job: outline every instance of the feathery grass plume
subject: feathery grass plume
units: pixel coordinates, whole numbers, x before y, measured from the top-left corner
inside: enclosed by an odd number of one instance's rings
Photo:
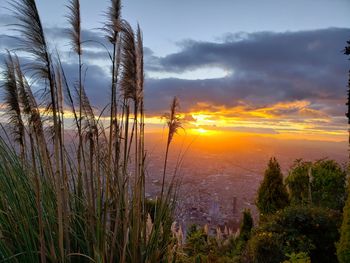
[[[33,58],[32,63],[28,65],[28,69],[33,72],[32,79],[43,79],[45,82],[48,81],[50,90],[51,101],[50,103],[52,110],[53,119],[55,128],[58,129],[57,106],[57,96],[54,73],[52,65],[51,56],[49,52],[39,14],[34,0],[17,0],[10,3],[18,22],[14,24],[15,28],[21,35],[21,40],[20,49],[29,53]],[[58,148],[58,136],[55,140]],[[58,156],[55,160],[58,161]]]
[[[137,87],[136,82],[137,76],[136,72],[137,66],[137,60],[136,51],[135,36],[134,31],[131,26],[127,21],[123,21],[123,25],[122,30],[123,28],[121,39],[122,37],[122,50],[121,54],[122,58],[121,62],[122,64],[122,70],[121,87],[122,95],[125,100],[131,99],[137,102]]]
[[[121,31],[121,0],[111,0],[110,2],[111,4],[106,14],[107,20],[103,28],[107,38],[113,47],[112,62],[112,76],[111,93],[110,116],[110,123],[109,150],[110,154],[109,155],[108,165],[110,168],[112,153],[113,135],[117,127],[117,94],[116,90],[120,61],[120,40],[119,36]]]
[[[136,262],[141,261],[140,254],[141,249],[136,245],[142,243],[141,237],[146,234],[146,217],[144,209],[144,160],[145,156],[144,151],[144,142],[143,93],[143,46],[141,32],[140,28],[138,27],[136,40],[133,33],[128,36],[134,38],[134,44],[124,43],[129,47],[134,46],[135,51],[129,50],[128,55],[122,58],[126,60],[132,60],[133,63],[127,63],[122,65],[125,66],[132,67],[132,70],[128,70],[128,72],[135,70],[135,76],[134,74],[135,81],[133,81],[134,87],[128,88],[133,90],[134,95],[131,102],[133,103],[133,111],[134,115],[130,138],[129,147],[127,156],[129,157],[130,155],[131,146],[134,145],[134,159],[133,161],[135,166],[133,175],[134,179],[132,203],[131,211],[132,215],[130,236],[131,248],[131,261]],[[122,80],[122,85],[125,74],[126,71],[123,71]],[[128,99],[125,99],[128,106]],[[123,52],[125,52],[124,45],[123,47]],[[143,239],[145,242],[145,237]]]
[[[144,70],[143,51],[143,39],[142,32],[139,25],[137,27],[136,40],[137,38],[136,45],[136,77],[137,97],[139,101],[143,103],[144,102],[140,100],[143,98],[144,74]],[[142,110],[142,105],[141,108]]]
[[[169,148],[174,135],[177,133],[178,129],[182,127],[181,122],[181,120],[178,114],[179,102],[177,97],[174,97],[171,104],[170,109],[170,113],[165,115],[166,120],[168,128],[168,135],[165,155],[163,173],[162,182],[161,195],[161,199],[163,198],[165,182],[167,164],[168,158]]]
[[[84,165],[89,164],[88,169],[90,173],[90,178],[87,177],[87,173],[84,173],[85,179],[85,185],[86,183],[85,189],[87,196],[89,200],[89,205],[91,210],[89,215],[93,216],[95,212],[94,203],[94,189],[93,182],[94,184],[93,171],[94,170],[93,163],[93,150],[95,142],[94,141],[96,136],[98,136],[98,128],[96,122],[94,113],[89,100],[84,90],[83,89],[81,105],[83,110],[84,118],[84,125],[82,131],[83,138],[90,144],[89,157],[89,161],[84,160]]]
[[[18,57],[16,55],[16,68],[18,85],[20,92],[19,92],[21,100],[23,107],[23,112],[27,117],[27,121],[29,128],[29,133],[33,134],[35,137],[40,150],[40,157],[46,157],[42,159],[45,161],[43,167],[48,167],[47,174],[52,176],[53,172],[52,171],[52,167],[50,158],[43,127],[43,121],[40,112],[39,107],[29,84],[22,70]]]
[[[64,144],[65,139],[64,132],[65,128],[64,123],[64,108],[63,91],[62,74],[60,65],[57,63],[55,68],[55,72],[57,91],[57,104],[59,127],[60,127],[59,132],[59,139],[60,155],[61,153],[60,159],[60,163],[62,175],[62,179],[61,182],[62,186],[63,204],[62,202],[63,221],[65,222],[63,226],[64,227],[65,249],[66,253],[70,254],[70,249],[69,230],[68,230],[70,218],[70,214],[68,202],[69,194],[69,186],[67,170],[66,163],[66,157],[65,153]]]
[[[107,14],[107,21],[103,29],[106,33],[106,36],[108,39],[112,44],[116,44],[118,38],[118,34],[121,30],[121,24],[120,26],[121,18],[121,0],[111,0],[111,5],[108,9]]]
[[[6,70],[3,73],[3,77],[5,80],[3,86],[5,93],[4,100],[7,110],[7,114],[9,117],[9,122],[13,129],[14,140],[18,143],[20,150],[21,158],[24,162],[25,158],[25,130],[24,123],[22,119],[22,112],[20,104],[19,91],[17,85],[17,81],[15,67],[13,59],[9,51],[5,60],[5,66]]]
[[[15,30],[19,32],[22,36],[21,40],[20,49],[27,52],[33,56],[33,60],[30,67],[34,72],[34,76],[38,76],[36,77],[46,79],[52,78],[49,67],[51,67],[51,63],[45,38],[43,29],[37,8],[34,0],[17,0],[9,3],[14,11],[14,15],[18,22],[14,24]]]
[[[84,89],[82,81],[82,53],[81,30],[80,2],[79,0],[70,0],[68,7],[69,11],[69,15],[67,16],[69,24],[70,24],[70,28],[68,32],[70,36],[71,42],[73,49],[78,55],[78,67],[79,73],[78,78],[79,78],[78,82],[79,110],[79,118],[77,124],[79,142],[78,143],[78,152],[77,156],[78,166],[78,182],[81,184],[77,187],[80,189],[82,180],[82,172],[86,173],[86,169],[82,170],[82,159],[85,159],[84,152],[82,133],[82,123],[83,113],[82,104]],[[75,104],[72,102],[72,107]]]
[[[160,198],[157,200],[152,231],[146,246],[145,258],[146,262],[160,262],[169,256],[169,248],[173,247],[171,235],[171,226],[173,222],[173,215],[177,193],[177,185],[174,179],[170,181],[166,192],[165,189],[165,179],[167,162],[170,144],[174,135],[181,126],[181,122],[178,113],[179,104],[178,100],[175,96],[170,107],[170,113],[165,116],[167,123],[169,129],[165,155],[161,194]]]
[[[144,128],[145,124],[144,119],[144,74],[143,51],[143,40],[142,33],[139,24],[137,28],[136,39],[136,80],[137,98],[134,102],[134,107],[135,131],[136,136],[135,147],[136,157],[135,164],[135,177],[136,187],[137,191],[135,191],[137,207],[137,212],[134,217],[139,218],[137,229],[138,240],[137,242],[146,244],[146,232],[147,225],[146,220],[145,201],[145,160],[146,156],[144,146]],[[139,239],[143,238],[143,240]]]
[[[137,170],[141,180],[140,184],[143,184],[143,190],[144,188],[144,174],[142,169],[144,166],[144,158],[145,160],[144,151],[144,92],[144,72],[143,49],[143,40],[142,33],[139,24],[137,28],[136,39],[136,52],[135,50],[136,56],[136,99],[134,102],[134,110],[135,114],[134,117],[136,121],[136,138],[137,136],[137,129],[138,125],[137,120],[139,113],[139,130],[140,134],[139,139],[135,146],[135,151],[139,153],[137,157],[137,162],[135,162],[136,167],[134,168]],[[141,198],[141,192],[140,195]]]
[[[26,94],[29,93],[25,90],[31,90],[24,76],[21,69],[19,60],[16,55],[13,64],[16,70],[18,90],[18,96],[23,108],[23,114],[28,116],[28,125],[29,133],[28,131],[30,146],[30,152],[32,163],[32,170],[33,172],[35,185],[36,203],[38,222],[39,233],[40,251],[40,258],[41,262],[46,262],[46,258],[45,254],[46,244],[44,233],[44,224],[42,208],[41,178],[37,166],[36,161],[36,157],[34,141],[33,134],[35,131],[32,126],[33,122],[33,119],[38,119],[37,116],[32,116],[36,114],[36,113],[33,114],[32,106],[30,102],[30,97]],[[40,158],[45,160],[41,166],[47,167],[48,174],[52,174],[52,170],[50,170],[51,164],[50,166],[47,154],[47,148],[45,146],[43,152],[44,156]],[[41,120],[39,124],[42,132]],[[41,168],[41,172],[43,175],[43,168]],[[36,143],[40,145],[40,142]],[[39,118],[40,121],[40,115]],[[40,135],[43,136],[43,134]]]
[[[23,73],[19,60],[16,55],[14,61],[16,72],[17,78],[17,82],[22,110],[26,118],[26,122],[28,126],[28,134],[30,139],[30,143],[32,159],[32,164],[35,171],[36,171],[36,163],[38,158],[39,163],[40,171],[38,171],[42,176],[46,175],[51,179],[53,179],[53,171],[49,153],[44,132],[43,123],[37,103],[30,86]],[[36,150],[38,152],[33,154]]]
[[[117,113],[117,90],[118,78],[120,63],[120,39],[119,34],[121,30],[120,26],[121,16],[121,0],[111,0],[111,4],[107,12],[107,21],[104,26],[103,30],[105,33],[107,38],[113,46],[113,53],[111,58],[112,64],[111,89],[110,112],[110,119],[109,136],[107,160],[108,173],[106,179],[106,199],[108,200],[114,186],[111,186],[112,175],[116,175],[118,178],[119,170],[119,163],[120,141]],[[107,224],[107,216],[105,212],[103,220],[104,229]],[[110,257],[112,263],[114,255],[112,250]],[[108,211],[108,201],[105,204],[105,210]],[[115,153],[114,160],[114,166],[112,163],[113,157],[113,153]],[[113,239],[116,239],[114,230]],[[112,225],[115,220],[112,217]],[[114,245],[114,241],[112,241],[112,248]],[[112,149],[114,144],[114,152]],[[100,239],[104,239],[102,235]]]
[[[178,114],[179,104],[178,98],[176,97],[174,97],[170,107],[170,116],[168,116],[167,123],[169,129],[168,144],[170,144],[172,140],[174,135],[177,133],[178,129],[182,127],[181,124],[181,120]]]
[[[121,246],[120,259],[121,263],[125,261],[127,257],[127,251],[129,240],[129,234],[134,237],[130,239],[135,240],[135,233],[133,227],[130,234],[130,219],[132,225],[134,224],[133,220],[133,216],[128,216],[134,212],[134,199],[128,193],[130,185],[130,174],[128,166],[130,159],[130,149],[133,142],[133,138],[136,119],[134,121],[132,129],[130,127],[130,114],[131,116],[130,103],[137,100],[135,99],[136,91],[136,60],[135,39],[134,32],[129,23],[123,20],[121,39],[121,79],[120,83],[121,95],[123,103],[122,108],[122,115],[121,119],[122,123],[122,129],[120,132],[123,136],[123,146],[119,145],[115,145],[118,147],[123,147],[123,152],[121,162],[121,176],[118,176],[119,186],[119,193],[120,202],[119,206],[126,208],[122,211],[120,211],[121,233],[122,233],[119,238]],[[137,163],[137,153],[135,153],[135,160]],[[139,176],[134,173],[134,177],[136,178]],[[134,107],[134,112],[138,109]],[[128,206],[130,202],[133,206]],[[131,254],[135,255],[134,250]]]
[[[70,34],[74,51],[79,55],[79,87],[68,82],[57,51],[57,64],[51,57],[34,0],[15,0],[11,4],[18,19],[17,30],[23,35],[22,50],[27,51],[34,62],[28,65],[28,71],[34,81],[42,80],[38,85],[45,85],[45,96],[50,98],[48,115],[53,121],[54,138],[53,147],[47,146],[42,115],[37,101],[16,57],[11,73],[13,85],[16,85],[18,105],[24,127],[24,134],[29,137],[28,147],[23,151],[27,157],[23,164],[19,162],[13,150],[9,151],[0,138],[0,192],[5,194],[0,196],[0,260],[13,260],[17,262],[42,262],[83,261],[87,259],[98,262],[162,262],[167,259],[171,240],[171,227],[175,196],[174,183],[170,183],[163,200],[156,205],[153,227],[147,226],[147,214],[145,210],[145,178],[144,115],[143,88],[144,82],[142,34],[139,25],[136,34],[126,21],[121,22],[120,13],[120,1],[112,1],[105,30],[113,47],[111,88],[112,92],[111,107],[110,132],[108,141],[103,125],[99,120],[103,113],[104,108],[97,119],[85,91],[81,75],[83,51],[81,45],[80,10],[79,1],[71,0],[68,6],[71,29]],[[88,145],[77,150],[66,149],[64,108],[67,104],[72,109],[75,124],[83,140],[83,134]],[[174,134],[174,124],[168,126],[172,133],[168,140],[168,148]],[[79,114],[77,107],[77,100],[71,95],[73,90],[79,95]],[[118,107],[117,87],[121,88],[120,92],[122,104]],[[81,160],[82,167],[75,169],[76,157]],[[82,173],[82,182],[76,180]],[[12,191],[15,184],[17,191]]]
[[[142,259],[141,250],[142,238],[145,243],[146,237],[146,217],[144,213],[144,155],[144,126],[143,101],[143,92],[138,94],[137,90],[143,90],[143,58],[139,57],[143,55],[143,45],[140,31],[139,29],[138,46],[136,46],[136,41],[134,32],[130,25],[123,20],[119,46],[121,54],[115,59],[120,59],[121,75],[120,87],[121,89],[121,97],[123,102],[121,116],[118,126],[114,122],[115,158],[116,165],[114,169],[117,176],[118,188],[120,199],[118,206],[126,208],[119,211],[120,228],[115,221],[114,223],[112,246],[117,242],[121,250],[119,254],[120,261],[124,261],[129,257],[132,262],[138,262]],[[131,174],[129,170],[128,165],[131,156],[131,147],[134,146],[133,161],[135,168]],[[130,185],[130,176],[133,176],[134,180],[133,186]],[[130,115],[133,113],[133,117],[132,128],[129,123],[131,120]],[[121,176],[118,176],[119,172],[119,161],[121,165]],[[112,262],[114,256],[113,251],[109,261]],[[119,153],[121,149],[124,150],[122,157]],[[130,186],[133,191],[129,197],[129,193]],[[133,103],[133,112],[130,109]],[[120,143],[123,136],[123,145]],[[119,67],[119,61],[115,64]],[[120,231],[119,238],[116,237]],[[114,74],[117,76],[118,72]]]
[[[71,27],[68,32],[69,32],[71,43],[75,52],[79,55],[83,54],[82,53],[81,42],[81,27],[80,6],[80,1],[78,0],[71,0],[67,6],[68,10],[69,9],[70,13],[67,17],[70,25]]]
[[[17,19],[16,30],[20,32],[22,36],[22,42],[21,49],[32,55],[34,60],[30,67],[33,72],[33,77],[36,76],[37,78],[46,80],[49,84],[49,91],[51,100],[49,104],[51,107],[52,111],[54,138],[55,175],[56,187],[56,193],[58,202],[57,207],[58,226],[59,238],[60,256],[63,260],[64,256],[63,211],[63,202],[65,202],[62,190],[61,162],[60,158],[63,158],[63,154],[60,145],[62,142],[60,137],[61,131],[57,107],[57,93],[53,67],[50,54],[48,48],[39,14],[34,0],[18,0],[11,3],[15,16]]]

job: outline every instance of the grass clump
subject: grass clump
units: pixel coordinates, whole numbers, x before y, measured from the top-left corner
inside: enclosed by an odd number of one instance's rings
[[[71,0],[68,5],[69,34],[72,48],[77,59],[78,74],[75,82],[69,83],[58,52],[55,56],[47,42],[35,0],[18,0],[10,3],[17,21],[15,28],[20,34],[21,43],[18,50],[25,53],[33,60],[24,69],[15,53],[8,52],[3,73],[4,80],[5,102],[9,119],[6,130],[11,130],[10,139],[0,138],[0,261],[19,262],[161,262],[169,260],[172,243],[170,231],[176,193],[176,181],[173,177],[169,183],[165,183],[166,166],[171,139],[180,125],[176,110],[178,103],[174,98],[168,123],[169,132],[164,165],[163,183],[159,199],[155,204],[150,220],[145,193],[145,163],[146,157],[144,129],[145,125],[144,100],[143,43],[140,26],[135,30],[121,16],[121,4],[119,0],[111,0],[102,31],[109,41],[110,46],[106,47],[111,64],[111,101],[102,112],[97,112],[91,104],[85,90],[83,72],[87,70],[84,66],[84,42],[81,33],[80,0]],[[64,113],[67,109],[72,112],[77,147],[71,150],[71,144],[67,143]],[[33,86],[43,87],[41,96],[34,96]],[[102,122],[100,116],[109,110],[109,121]],[[16,144],[10,146],[12,139]]]

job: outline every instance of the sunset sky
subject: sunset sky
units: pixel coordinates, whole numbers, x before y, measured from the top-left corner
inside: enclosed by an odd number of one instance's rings
[[[167,109],[173,96],[179,96],[184,124],[188,131],[205,136],[234,133],[239,134],[251,134],[281,138],[345,141],[347,135],[345,114],[346,87],[350,63],[342,52],[350,35],[350,22],[349,18],[350,0],[293,0],[268,0],[264,1],[252,0],[186,0],[173,1],[167,0],[124,0],[122,15],[135,26],[139,22],[144,34],[146,79],[145,90],[148,130],[153,130],[161,127],[159,118]],[[65,1],[38,0],[37,3],[51,48],[60,50],[64,65],[71,78],[77,74],[77,59],[70,49],[65,29],[67,25]],[[98,44],[86,43],[84,49],[84,65],[87,70],[86,79],[86,90],[93,103],[101,110],[109,101],[109,66],[106,51]],[[83,34],[84,40],[96,40],[108,45],[100,30],[109,1],[81,0]],[[7,36],[11,33],[5,25],[14,23],[5,0],[0,0],[0,59],[3,60],[5,48],[11,49],[16,46],[16,40]]]

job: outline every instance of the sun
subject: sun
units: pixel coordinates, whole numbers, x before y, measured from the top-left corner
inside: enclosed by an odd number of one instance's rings
[[[202,128],[198,128],[197,130],[196,128],[197,133],[202,134],[208,133],[208,130],[206,130]]]
[[[212,135],[216,132],[212,130],[208,130],[203,128],[193,128],[192,130],[191,128],[191,132],[194,134],[201,135]]]

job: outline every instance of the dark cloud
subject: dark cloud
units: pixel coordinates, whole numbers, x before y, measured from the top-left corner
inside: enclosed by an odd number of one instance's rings
[[[179,45],[181,51],[162,57],[157,57],[150,48],[145,47],[144,51],[146,72],[159,73],[165,72],[176,73],[182,73],[205,67],[220,68],[233,73],[227,77],[211,79],[191,80],[173,78],[159,79],[147,78],[145,84],[145,104],[148,114],[158,114],[166,111],[172,98],[175,94],[180,98],[182,110],[186,111],[200,103],[220,105],[230,108],[240,105],[242,101],[253,107],[262,107],[280,102],[303,100],[307,100],[311,102],[310,108],[332,116],[344,117],[348,62],[342,52],[346,42],[350,36],[350,29],[330,28],[329,29],[280,33],[263,32],[247,34],[229,34],[224,37],[221,42],[202,42],[191,40],[182,41]],[[91,96],[91,101],[100,108],[104,107],[109,101],[109,84],[108,57],[105,47],[110,46],[102,31],[93,30],[83,30],[84,50],[84,66],[87,70],[85,82],[87,93]],[[44,29],[48,38],[61,52],[64,66],[70,82],[76,81],[77,61],[69,46],[68,34],[65,28],[56,27]],[[19,41],[4,34],[0,36],[0,58],[5,48],[15,48]],[[287,113],[293,114],[293,110],[288,109]],[[311,110],[304,114],[315,114]]]
[[[242,100],[261,105],[280,101],[309,100],[315,109],[324,110],[329,114],[343,116],[347,75],[349,64],[342,52],[346,43],[350,36],[350,29],[331,28],[319,30],[281,33],[261,32],[257,33],[226,36],[223,43],[201,42],[190,40],[181,43],[181,51],[164,57],[157,58],[150,54],[152,63],[146,63],[147,69],[154,72],[168,72],[181,73],[204,67],[218,67],[233,72],[229,77],[217,79],[193,80],[171,79],[151,79],[147,81],[149,107],[153,110],[164,107],[172,95],[179,95],[182,103],[186,108],[198,102],[205,102],[232,107]]]
[[[314,67],[318,67],[321,63],[331,62],[331,65],[323,65],[325,67],[334,65],[334,60],[340,56],[344,48],[345,42],[350,37],[350,29],[329,28],[320,30],[282,33],[263,32],[247,34],[244,38],[239,39],[235,38],[225,38],[226,41],[221,43],[205,42],[198,42],[190,40],[181,43],[182,50],[178,52],[159,59],[160,71],[169,71],[182,72],[204,66],[216,66],[243,71],[249,70],[262,73],[268,70],[276,70],[280,73],[286,73],[290,74],[291,70],[293,74],[297,75]]]
[[[84,62],[84,80],[86,91],[93,105],[100,109],[104,107],[109,101],[109,81],[108,73],[102,65],[108,63],[108,42],[103,33],[92,30],[82,30],[82,38],[84,42]],[[45,31],[46,37],[50,45],[50,50],[55,55],[55,49],[59,51],[65,73],[70,84],[72,87],[77,80],[78,72],[78,59],[71,49],[68,32],[66,28],[56,27],[51,28],[46,28]],[[0,34],[0,71],[3,64],[5,54],[7,49],[18,54],[22,65],[26,68],[26,65],[30,65],[31,60],[18,50],[20,43],[20,38],[15,35]],[[4,17],[6,18],[0,19],[0,23],[8,21],[9,16]],[[97,60],[101,61],[104,60],[106,61],[98,65]],[[30,76],[30,71],[27,75]]]

